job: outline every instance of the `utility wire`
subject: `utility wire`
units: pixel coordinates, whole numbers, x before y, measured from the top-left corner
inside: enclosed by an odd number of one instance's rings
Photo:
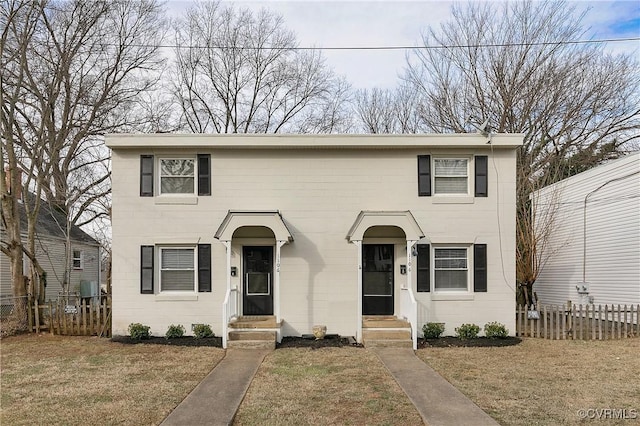
[[[466,48],[516,47],[539,46],[578,45],[579,44],[595,44],[614,43],[636,41],[640,41],[640,37],[634,37],[630,38],[618,38],[604,39],[580,40],[537,42],[507,43],[475,44],[413,46],[347,46],[309,47],[284,47],[262,46],[257,47],[251,46],[235,46],[213,45],[204,46],[196,45],[187,45],[165,44],[159,45],[156,47],[165,48],[194,49],[228,49],[251,50],[267,50],[271,49],[294,50],[332,50],[336,51],[343,50],[419,50]],[[152,45],[144,44],[132,44],[131,47],[153,47]]]

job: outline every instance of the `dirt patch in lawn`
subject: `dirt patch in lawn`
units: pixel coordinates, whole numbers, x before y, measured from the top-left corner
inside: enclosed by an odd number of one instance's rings
[[[628,419],[613,419],[611,411],[600,419],[608,424],[636,424],[640,416],[640,363],[637,358],[640,351],[640,338],[604,341],[553,341],[540,339],[524,338],[521,344],[507,347],[427,347],[416,352],[426,362],[501,424],[506,425],[553,425],[560,424],[577,425],[593,419],[605,410],[618,410],[616,415],[626,415]]]
[[[461,339],[454,337],[443,337],[435,339],[420,339],[418,348],[436,347],[499,347],[512,346],[520,344],[522,340],[516,337],[497,338],[493,339],[483,337],[472,339]]]
[[[1,368],[1,400],[0,425],[62,425],[111,424],[126,425],[159,424],[210,371],[223,358],[225,351],[211,347],[187,347],[148,344],[126,345],[95,337],[73,337],[29,334],[2,339]]]

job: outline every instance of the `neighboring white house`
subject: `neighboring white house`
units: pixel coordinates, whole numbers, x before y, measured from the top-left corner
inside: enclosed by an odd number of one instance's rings
[[[36,225],[36,257],[46,274],[45,300],[57,299],[62,292],[65,272],[66,234],[64,230],[65,217],[60,213],[54,212],[45,205],[41,205]],[[100,246],[97,241],[77,226],[72,226],[70,231],[71,251],[71,263],[69,292],[79,294],[81,282],[99,283],[100,277]],[[11,298],[13,294],[10,269],[10,261],[5,254],[0,253],[0,296],[7,304],[11,304]],[[27,226],[26,217],[22,215],[23,242],[27,242],[26,230]],[[28,258],[24,256],[24,274],[28,276],[29,267]],[[0,237],[5,240],[5,232],[4,225],[0,224]],[[18,208],[23,211],[22,205]]]
[[[229,328],[244,318],[273,317],[278,338],[311,333],[314,325],[326,325],[328,333],[363,338],[363,317],[374,316],[374,329],[392,316],[408,320],[413,346],[424,322],[444,322],[449,336],[460,324],[499,321],[515,332],[515,251],[516,149],[522,144],[522,135],[451,134],[447,135],[112,135],[106,136],[106,144],[112,149],[113,185],[113,334],[126,334],[129,323],[146,323],[155,335],[163,335],[170,324],[183,324],[189,333],[193,324],[208,324],[227,342]]]
[[[618,159],[611,161],[542,189],[533,195],[536,217],[543,223],[545,218],[552,218],[550,236],[541,257],[545,262],[533,288],[539,299],[544,304],[562,304],[570,300],[574,303],[613,304],[640,304],[640,151]]]

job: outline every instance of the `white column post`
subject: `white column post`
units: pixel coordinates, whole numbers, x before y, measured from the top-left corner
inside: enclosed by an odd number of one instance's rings
[[[281,258],[281,247],[287,242],[282,240],[278,240],[276,244],[275,263],[275,268],[274,291],[274,313],[276,318],[276,322],[279,323],[281,314],[280,309],[280,280]]]
[[[361,240],[351,241],[357,248],[357,325],[356,340],[358,343],[362,343],[362,242]]]
[[[229,317],[228,313],[231,293],[231,241],[222,241],[225,247],[226,251],[226,290],[225,297],[223,302],[222,317],[222,329],[223,331],[222,336],[223,344],[223,348],[227,348],[228,328]]]
[[[413,247],[417,241],[411,240],[407,240],[407,250],[406,255],[407,269],[406,274],[407,278],[406,281],[405,288],[412,289],[412,255]]]

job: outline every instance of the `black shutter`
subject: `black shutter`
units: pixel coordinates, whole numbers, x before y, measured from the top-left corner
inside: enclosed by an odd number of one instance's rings
[[[431,196],[431,175],[430,171],[431,167],[430,155],[418,155],[418,182],[419,196]]]
[[[211,244],[198,244],[198,292],[211,292]]]
[[[152,197],[154,194],[153,183],[154,155],[140,155],[140,196],[148,197]]]
[[[141,246],[141,285],[140,292],[143,294],[154,294],[154,246]]]
[[[417,246],[417,292],[430,292],[430,244],[418,244]]]
[[[487,244],[474,244],[474,292],[487,292]]]
[[[488,156],[475,156],[475,197],[488,197]]]
[[[211,158],[210,154],[198,154],[198,195],[202,196],[206,196],[211,195]]]

